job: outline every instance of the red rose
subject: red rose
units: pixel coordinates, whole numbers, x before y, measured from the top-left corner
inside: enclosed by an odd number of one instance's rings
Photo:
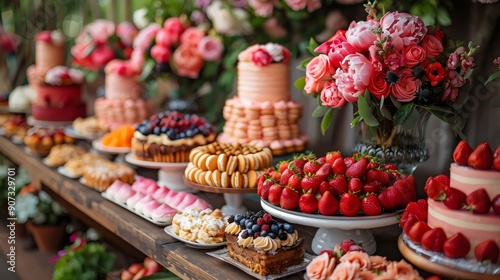
[[[401,102],[409,102],[413,100],[417,91],[419,87],[419,80],[415,79],[412,73],[412,69],[406,68],[401,72],[398,82],[392,85],[391,90],[392,88],[392,93],[397,100]]]
[[[425,50],[421,47],[417,45],[411,45],[409,46],[404,48],[403,51],[403,55],[405,60],[406,66],[410,67],[414,67],[422,62],[426,59],[426,54]]]
[[[270,64],[273,60],[272,56],[269,53],[262,49],[257,49],[252,55],[252,61],[255,65],[260,66],[265,66]]]
[[[431,82],[431,86],[435,86],[438,84],[447,77],[447,73],[444,67],[438,62],[434,62],[434,63],[429,64],[425,69],[427,76]]]
[[[386,98],[387,98],[390,92],[390,87],[386,80],[386,74],[383,72],[376,72],[372,75],[369,86],[368,87],[369,92],[373,95],[378,99],[380,100],[383,95],[385,99]]]
[[[426,53],[428,58],[436,58],[441,53],[444,51],[442,43],[436,36],[430,35],[425,35],[423,39],[422,38],[421,46],[424,50]]]

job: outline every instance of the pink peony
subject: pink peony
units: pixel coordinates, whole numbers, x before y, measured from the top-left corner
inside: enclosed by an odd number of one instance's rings
[[[318,280],[327,279],[333,272],[335,268],[336,262],[336,258],[329,258],[328,254],[324,253],[318,256],[311,261],[308,265],[306,269],[306,273],[307,277],[311,280]]]
[[[406,13],[392,12],[387,12],[380,20],[380,27],[382,28],[383,36],[390,36],[393,44],[397,50],[402,50],[404,46],[407,46],[413,43],[418,44],[423,38],[427,32],[427,28],[422,20],[419,18]]]
[[[426,53],[424,49],[420,46],[413,44],[408,46],[403,49],[403,54],[405,62],[407,67],[412,67],[416,66],[422,62],[425,61],[426,57]]]
[[[257,50],[252,54],[252,61],[255,65],[260,66],[266,66],[272,63],[273,59],[273,57],[264,49],[261,48]]]
[[[350,280],[357,279],[358,275],[360,271],[360,266],[358,262],[342,262],[338,264],[333,273],[328,279],[343,280]]]
[[[114,34],[115,30],[115,24],[111,21],[102,19],[98,19],[88,24],[84,29],[85,32],[81,32],[86,36],[86,32],[87,32],[91,35],[92,40],[98,44],[104,44],[108,42],[109,37],[110,37]]]
[[[349,251],[338,260],[341,262],[348,262],[352,263],[356,262],[359,264],[359,268],[363,270],[370,270],[371,268],[371,264],[368,253],[357,251]]]
[[[346,37],[348,42],[358,51],[368,50],[369,47],[374,44],[377,39],[377,37],[374,32],[378,27],[378,22],[374,20],[370,20],[366,21],[361,21],[357,22],[353,21],[350,25],[346,33]]]
[[[371,79],[370,83],[367,87],[370,93],[380,100],[383,96],[385,100],[389,96],[390,90],[390,86],[387,82],[386,80],[386,76],[385,72],[375,72]]]
[[[285,37],[288,33],[288,32],[284,27],[280,25],[277,19],[278,18],[273,17],[269,18],[264,22],[263,27],[265,32],[272,37],[279,38]]]
[[[423,48],[426,53],[427,57],[432,59],[437,57],[438,56],[444,51],[443,46],[440,40],[436,37],[432,35],[426,35],[423,39],[421,43],[421,47]]]
[[[151,57],[158,63],[165,63],[169,61],[170,59],[171,53],[171,49],[167,47],[160,45],[157,44],[153,46],[150,51]]]
[[[341,68],[338,69],[334,76],[339,90],[348,102],[356,102],[359,96],[363,94],[368,85],[370,84],[371,78],[374,73],[373,66],[367,58],[361,54],[349,54],[343,60]]]
[[[209,61],[216,61],[220,59],[224,50],[224,47],[222,43],[217,38],[209,36],[208,36],[201,38],[201,39],[198,44],[198,50],[202,56],[204,60]]]
[[[335,49],[339,47],[342,47],[342,43],[347,42],[347,40],[345,36],[346,31],[344,30],[338,30],[334,36],[333,36],[325,42],[318,46],[313,52],[327,54],[333,49]]]
[[[419,87],[419,81],[413,75],[411,69],[405,68],[401,73],[398,82],[392,85],[391,90],[392,88],[392,93],[397,100],[401,102],[409,102],[413,100],[417,91]]]
[[[336,84],[333,80],[329,80],[325,82],[323,89],[321,92],[321,96],[322,105],[334,108],[338,108],[343,107],[346,103],[346,101],[342,94],[339,92]]]
[[[285,0],[286,4],[293,10],[297,11],[305,9],[305,8],[307,4],[308,0]]]
[[[138,32],[137,28],[131,23],[129,22],[123,22],[119,24],[118,24],[116,28],[116,34],[120,39],[120,40],[124,45],[128,47],[132,46],[134,38],[137,36]]]
[[[329,51],[328,55],[330,59],[332,67],[336,70],[337,68],[341,67],[342,62],[348,55],[356,53],[355,49],[347,42],[343,42],[340,46]]]
[[[329,57],[323,54],[319,54],[321,55],[315,57],[307,64],[306,69],[306,83],[305,90],[308,94],[321,92],[326,81],[332,78],[330,62]]]
[[[256,15],[262,17],[268,17],[272,15],[273,10],[274,6],[278,3],[278,0],[249,0],[249,5],[253,8]]]
[[[384,63],[389,69],[389,70],[394,72],[398,70],[402,67],[403,67],[405,63],[403,55],[398,51],[393,51],[386,54],[386,55],[384,59]]]
[[[204,35],[205,35],[203,30],[196,27],[188,27],[181,35],[180,40],[181,44],[190,44],[196,46]]]
[[[139,31],[138,35],[136,36],[134,40],[133,45],[134,50],[137,49],[141,50],[143,53],[150,46],[157,33],[161,28],[158,24],[154,23],[149,25],[145,28]]]
[[[184,76],[189,78],[194,79],[198,78],[199,73],[203,66],[203,59],[196,46],[187,44],[181,44],[174,52],[173,56],[173,60],[176,71],[180,76]]]
[[[172,42],[177,43],[179,42],[181,35],[184,32],[185,28],[181,21],[178,17],[173,17],[169,18],[164,22],[163,29],[166,30],[172,39]]]

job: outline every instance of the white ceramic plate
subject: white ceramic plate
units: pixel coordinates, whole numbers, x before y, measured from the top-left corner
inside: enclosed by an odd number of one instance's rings
[[[132,153],[128,153],[125,157],[125,161],[133,165],[139,166],[141,167],[154,169],[158,169],[183,172],[186,167],[187,167],[188,163],[188,162],[173,163],[167,162],[158,162],[146,161],[135,159],[133,154]]]
[[[283,272],[279,274],[274,274],[263,276],[257,273],[251,271],[248,267],[241,263],[228,256],[227,248],[226,248],[212,252],[206,253],[209,255],[223,261],[228,263],[238,268],[244,272],[258,279],[264,280],[268,280],[277,279],[297,273],[305,270],[307,266],[312,260],[314,256],[304,251],[304,259],[302,263],[298,265],[292,266],[288,268]]]
[[[92,142],[92,147],[98,151],[106,153],[115,154],[122,154],[129,153],[131,150],[131,148],[125,147],[107,147],[102,145],[102,139],[97,139],[93,141]]]
[[[224,242],[213,244],[206,244],[188,241],[181,238],[173,232],[173,228],[170,224],[170,226],[165,227],[164,231],[169,235],[180,241],[184,242],[187,246],[198,249],[211,249],[220,247],[226,245],[226,242]]]
[[[64,129],[64,133],[67,135],[77,139],[90,140],[98,139],[98,138],[102,137],[103,134],[81,134],[78,132],[70,125],[71,126],[66,126]]]
[[[60,166],[56,169],[59,174],[60,172],[60,174],[72,179],[77,179],[81,177],[79,176],[77,176],[71,173],[67,170],[66,169],[64,166]]]

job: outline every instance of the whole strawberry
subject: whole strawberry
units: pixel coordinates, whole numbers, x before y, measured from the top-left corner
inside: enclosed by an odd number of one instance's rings
[[[368,194],[368,195],[364,197],[361,201],[361,209],[364,214],[369,216],[373,216],[378,215],[383,211],[378,198],[377,195],[373,194]]]
[[[422,221],[427,222],[427,216],[428,214],[427,207],[422,207],[419,203],[415,202],[410,202],[407,206],[405,210],[405,212],[411,213],[415,215],[419,221]]]
[[[331,165],[326,163],[327,164],[322,165],[316,172],[316,176],[320,178],[322,181],[327,179],[330,175],[332,171]]]
[[[500,144],[495,150],[493,156],[493,168],[497,170],[498,171],[500,171]]]
[[[426,182],[424,188],[424,190],[428,197],[434,200],[436,200],[445,193],[446,186],[441,183],[437,180],[432,177],[429,177]]]
[[[443,229],[439,227],[431,229],[431,230],[426,232],[422,237],[421,244],[424,249],[433,251],[440,252],[443,250],[444,242],[445,242],[447,238],[445,233]]]
[[[363,185],[362,181],[358,178],[352,178],[348,181],[347,185],[348,191],[354,193],[361,194],[361,193],[363,190]]]
[[[484,214],[488,213],[491,207],[491,201],[485,189],[483,187],[472,192],[468,195],[467,195],[465,203],[466,204],[465,209],[473,212],[474,213],[480,214]]]
[[[465,257],[468,253],[470,249],[470,243],[468,239],[461,233],[458,232],[446,240],[443,245],[443,251],[446,256],[452,258],[461,258]]]
[[[492,200],[492,206],[493,210],[496,215],[500,215],[500,194],[496,195]]]
[[[345,175],[345,174],[347,167],[344,161],[344,159],[340,158],[338,158],[331,164],[332,168],[332,173],[335,175]]]
[[[300,196],[299,201],[299,207],[302,212],[307,213],[313,213],[317,211],[318,207],[318,200],[314,194],[310,193],[305,193]]]
[[[466,200],[467,196],[461,191],[455,188],[450,187],[446,192],[446,197],[443,202],[446,207],[450,209],[457,210],[461,208],[464,204]]]
[[[474,250],[475,255],[476,259],[482,262],[483,261],[488,260],[492,262],[490,263],[495,263],[498,261],[499,257],[500,250],[498,245],[493,240],[489,239],[477,244]]]
[[[493,152],[491,148],[487,142],[483,142],[476,146],[476,147],[473,151],[468,158],[468,165],[476,169],[484,170],[489,169],[492,167],[493,159]]]
[[[370,185],[378,187],[382,187],[387,185],[389,181],[389,174],[386,172],[382,170],[369,170],[366,172],[365,185]]]
[[[273,184],[274,184],[271,179],[267,179],[260,185],[258,185],[257,193],[262,199],[267,200],[268,198],[270,189]]]
[[[322,180],[320,177],[316,176],[316,174],[312,174],[308,175],[306,173],[306,175],[301,181],[301,187],[304,193],[305,192],[309,192],[309,191],[314,194],[316,194],[316,192],[318,192],[320,184],[321,184]]]
[[[384,209],[388,211],[393,210],[397,208],[402,204],[401,201],[401,195],[402,197],[401,191],[397,188],[393,186],[390,186],[384,190],[378,195],[381,205]]]
[[[346,172],[346,176],[352,179],[353,178],[363,179],[365,177],[366,169],[367,165],[369,162],[367,158],[361,158],[360,160],[352,164],[347,168]]]
[[[293,174],[289,179],[287,185],[289,187],[297,191],[297,192],[301,192],[302,191],[301,182],[302,179],[301,178],[298,174]]]
[[[311,160],[307,162],[306,162],[303,168],[303,173],[308,174],[312,174],[316,173],[321,166],[321,164],[316,160]]]
[[[280,205],[280,202],[281,194],[284,188],[278,184],[273,184],[269,189],[268,199],[269,203],[270,203],[274,205]]]
[[[473,150],[470,146],[465,140],[461,140],[457,145],[453,153],[453,160],[458,164],[463,166],[467,166],[468,162],[468,159]]]
[[[339,209],[339,203],[337,199],[328,191],[325,191],[321,197],[318,202],[318,212],[323,215],[329,216],[337,214],[337,213]]]
[[[337,176],[333,178],[329,181],[329,185],[336,191],[336,194],[340,195],[348,191],[346,178],[342,175],[341,176]]]
[[[282,171],[284,172],[281,172],[281,176],[279,182],[280,185],[283,186],[287,186],[289,178],[293,175],[294,175],[294,172],[291,170],[287,168]]]
[[[341,213],[345,216],[356,216],[359,212],[361,209],[361,202],[359,198],[356,194],[350,193],[345,193],[340,197],[339,208]]]
[[[342,156],[340,151],[331,151],[333,152],[328,152],[325,157],[325,161],[332,166],[333,166],[333,163],[338,159],[342,159]]]
[[[283,188],[280,198],[280,207],[284,209],[291,210],[295,209],[298,206],[299,202],[299,194],[294,190],[290,188]]]
[[[431,230],[427,223],[423,221],[419,221],[413,225],[407,234],[408,238],[414,242],[418,244],[420,244],[422,240],[423,236],[426,232]]]
[[[280,161],[277,165],[277,169],[279,173],[283,173],[285,169],[288,169],[289,163],[289,161]]]

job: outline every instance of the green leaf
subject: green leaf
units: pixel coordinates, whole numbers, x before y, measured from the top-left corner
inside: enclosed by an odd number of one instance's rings
[[[488,78],[484,84],[485,85],[489,83],[495,79],[499,77],[500,77],[500,71],[497,72],[493,74]]]
[[[331,124],[333,120],[333,116],[334,110],[333,108],[329,108],[328,112],[324,115],[321,123],[321,130],[323,135],[325,135],[326,131],[329,127]]]
[[[472,74],[474,70],[475,69],[471,69],[469,72],[468,71],[464,77],[464,79],[468,79]]]
[[[441,26],[447,26],[451,24],[451,20],[449,16],[448,12],[445,8],[441,7],[439,7],[436,14],[437,18],[438,21]]]
[[[397,101],[395,97],[394,97],[391,93],[390,98],[395,107],[399,109],[401,107],[401,103],[398,101]]]
[[[381,114],[387,119],[390,120],[394,119],[393,118],[389,110],[385,107],[381,107],[380,110]]]
[[[318,46],[318,45],[316,41],[312,38],[310,40],[309,46],[306,47],[306,48],[309,52],[311,55],[315,56],[319,55],[314,51]]]
[[[350,124],[351,128],[352,128],[356,125],[358,124],[361,119],[361,116],[359,115],[357,116],[356,116]]]
[[[299,70],[305,71],[306,69],[307,64],[312,60],[312,58],[308,58],[303,60],[302,60],[300,64],[295,68]]]
[[[331,108],[326,106],[320,105],[322,106],[315,107],[317,108],[313,111],[312,116],[316,118],[323,117]]]
[[[142,80],[144,80],[150,75],[156,64],[156,62],[152,59],[148,59],[150,60],[147,60],[144,66],[143,71],[140,78]]]
[[[395,123],[396,125],[400,125],[408,118],[411,113],[413,109],[413,102],[411,102],[409,103],[404,105],[399,108],[398,109],[395,114]]]
[[[304,90],[305,84],[305,76],[304,76],[302,77],[301,77],[294,82],[294,86],[298,89],[300,90]]]
[[[374,115],[366,99],[369,98],[369,93],[367,96],[365,93],[365,96],[360,96],[359,95],[357,104],[358,106],[358,110],[360,115],[364,121],[368,126],[377,126],[380,124]]]

